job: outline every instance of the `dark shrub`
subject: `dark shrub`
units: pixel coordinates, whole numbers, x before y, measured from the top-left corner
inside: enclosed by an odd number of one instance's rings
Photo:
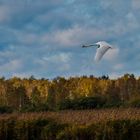
[[[27,105],[22,108],[21,108],[20,112],[42,112],[50,110],[49,109],[48,105],[47,104],[46,102],[45,104],[41,104],[37,106],[31,105]]]
[[[113,100],[115,101],[111,100],[113,101],[110,100],[108,101],[106,101],[105,105],[104,103],[104,108],[120,107],[125,105],[124,104],[122,101],[117,101]]]
[[[62,110],[65,109],[87,109],[100,108],[104,106],[105,102],[105,98],[98,96],[94,96],[96,97],[84,97],[72,100],[68,99],[64,100],[57,105],[58,109]]]
[[[57,109],[62,110],[68,109],[72,109],[74,107],[73,102],[73,100],[67,99],[64,100],[57,104]]]
[[[7,113],[12,113],[13,111],[12,107],[8,106],[0,106],[0,114]]]
[[[139,98],[134,100],[133,100],[128,103],[130,107],[135,107],[140,108],[140,99]]]
[[[125,101],[125,106],[128,107],[140,108],[140,94],[138,93],[136,93],[132,95],[130,99],[129,97],[129,100]]]

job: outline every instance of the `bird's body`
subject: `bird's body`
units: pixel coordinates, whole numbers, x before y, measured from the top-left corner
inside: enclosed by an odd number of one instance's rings
[[[97,61],[101,60],[101,59],[106,52],[110,49],[112,49],[112,46],[111,45],[104,41],[99,41],[101,42],[98,42],[92,45],[84,45],[82,46],[83,48],[88,47],[96,46],[97,48],[97,50],[95,56],[95,61]]]

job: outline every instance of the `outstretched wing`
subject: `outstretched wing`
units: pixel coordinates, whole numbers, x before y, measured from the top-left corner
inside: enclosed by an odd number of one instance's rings
[[[97,49],[95,56],[95,60],[96,62],[100,61],[103,56],[108,50],[108,49],[112,48],[108,46],[102,46],[98,48]]]

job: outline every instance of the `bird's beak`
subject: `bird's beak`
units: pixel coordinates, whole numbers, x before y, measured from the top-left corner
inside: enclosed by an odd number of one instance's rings
[[[111,46],[108,48],[113,49],[115,49]]]

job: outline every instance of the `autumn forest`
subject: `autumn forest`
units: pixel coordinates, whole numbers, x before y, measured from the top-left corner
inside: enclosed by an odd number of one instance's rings
[[[92,76],[71,77],[67,79],[62,77],[58,77],[52,80],[44,79],[35,79],[33,75],[27,79],[21,79],[16,77],[9,79],[4,79],[3,76],[0,80],[0,105],[1,111],[10,111],[7,109],[11,109],[11,111],[42,111],[62,109],[88,109],[95,108],[116,107],[125,106],[136,107],[140,107],[140,78],[135,78],[134,74],[126,74],[118,79],[112,80],[108,76],[96,77]]]

